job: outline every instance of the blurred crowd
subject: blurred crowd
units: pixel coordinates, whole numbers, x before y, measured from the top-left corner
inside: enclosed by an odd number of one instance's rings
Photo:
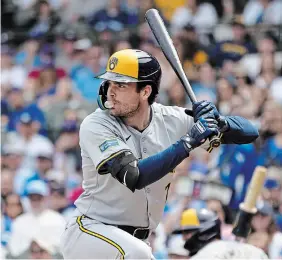
[[[1,29],[1,225],[1,257],[13,259],[21,258],[40,259],[60,258],[59,239],[66,221],[74,209],[74,201],[82,192],[82,175],[79,142],[79,125],[86,116],[97,108],[96,100],[101,80],[93,78],[105,70],[107,60],[113,52],[128,48],[137,48],[149,52],[159,60],[163,73],[158,102],[167,105],[174,105],[190,108],[191,104],[174,72],[162,53],[144,19],[145,12],[151,8],[158,8],[170,32],[184,68],[198,100],[208,100],[214,102],[222,115],[240,115],[248,119],[259,128],[260,136],[254,143],[243,145],[223,145],[209,154],[205,151],[195,151],[176,168],[162,222],[150,238],[154,255],[158,259],[177,257],[185,258],[181,239],[172,232],[179,224],[182,211],[188,208],[207,208],[218,214],[222,223],[222,240],[233,240],[232,225],[240,204],[243,200],[256,165],[263,165],[268,169],[263,191],[257,203],[258,211],[252,221],[252,231],[246,241],[264,250],[271,258],[282,259],[282,0],[176,0],[172,1],[154,0],[107,0],[103,1],[83,0],[2,0]]]

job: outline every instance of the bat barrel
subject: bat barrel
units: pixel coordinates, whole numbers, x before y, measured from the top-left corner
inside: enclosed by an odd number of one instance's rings
[[[158,11],[153,8],[148,10],[145,14],[145,18],[149,25],[151,30],[153,33],[166,58],[175,72],[182,84],[192,103],[195,103],[197,100],[183,69],[177,52],[173,44],[173,42]]]

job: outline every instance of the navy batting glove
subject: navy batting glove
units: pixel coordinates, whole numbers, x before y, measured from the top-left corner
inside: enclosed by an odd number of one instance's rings
[[[204,116],[205,117],[214,117],[217,121],[219,130],[221,133],[225,132],[229,130],[229,126],[228,122],[225,117],[220,115],[217,109],[213,103],[206,101],[198,101],[200,102],[195,102],[193,105],[193,110],[186,109],[185,112],[188,115],[194,118],[194,122],[196,122],[198,121],[200,117]]]
[[[217,121],[212,117],[201,117],[193,126],[187,135],[184,136],[180,139],[184,142],[187,152],[191,152],[190,151],[204,143],[207,138],[214,135],[218,135],[219,131],[217,124]]]
[[[192,110],[185,109],[185,113],[188,115],[193,117],[194,119],[195,124],[199,119],[201,117],[208,114],[210,117],[211,115],[217,120],[220,116],[218,110],[212,102],[207,101],[203,100],[205,101],[199,101],[194,103],[192,109]]]

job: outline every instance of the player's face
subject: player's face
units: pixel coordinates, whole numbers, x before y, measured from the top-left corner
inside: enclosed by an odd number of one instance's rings
[[[114,116],[125,117],[131,117],[133,116],[139,111],[140,107],[140,102],[142,101],[140,96],[141,94],[137,92],[137,83],[121,83],[110,81],[109,82],[109,86],[107,94],[107,100],[111,102],[113,106],[110,110],[110,114]]]

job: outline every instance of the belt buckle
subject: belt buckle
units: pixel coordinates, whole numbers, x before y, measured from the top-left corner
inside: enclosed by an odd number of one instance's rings
[[[149,229],[147,228],[136,228],[133,233],[134,238],[135,237],[137,236],[135,236],[137,231],[142,230],[149,232]],[[144,237],[139,239],[144,239],[148,238],[149,234],[146,238]]]

